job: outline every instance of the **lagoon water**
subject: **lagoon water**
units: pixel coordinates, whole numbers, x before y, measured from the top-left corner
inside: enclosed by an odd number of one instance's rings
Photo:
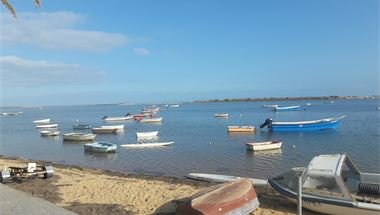
[[[315,155],[337,153],[348,153],[360,170],[380,173],[380,111],[375,108],[379,106],[379,100],[337,100],[333,103],[325,101],[246,102],[226,103],[189,103],[183,104],[178,108],[165,108],[159,113],[163,118],[163,122],[159,124],[143,124],[132,121],[121,122],[125,125],[125,131],[117,134],[99,134],[95,139],[113,142],[119,145],[136,142],[136,131],[159,131],[159,141],[176,141],[173,145],[167,147],[134,149],[118,147],[117,153],[112,154],[84,153],[83,143],[64,142],[61,137],[41,137],[31,121],[39,119],[50,118],[59,125],[59,130],[63,133],[73,132],[72,127],[76,119],[94,126],[119,123],[105,123],[101,119],[104,115],[113,116],[123,116],[128,112],[135,113],[139,112],[143,106],[102,105],[82,106],[56,106],[40,108],[2,108],[0,112],[24,112],[16,116],[0,116],[0,154],[39,160],[49,160],[64,164],[70,164],[131,173],[139,173],[182,177],[191,172],[197,172],[246,176],[258,178],[266,178],[275,173],[297,166],[305,166]],[[329,130],[306,132],[271,132],[266,129],[260,129],[259,125],[267,118],[272,118],[276,121],[292,121],[311,120],[346,115],[337,130]],[[271,140],[283,140],[282,150],[258,152],[247,151],[244,143],[249,142]],[[252,134],[228,134],[227,125],[256,125],[257,131]],[[306,110],[287,112],[272,112],[270,108],[263,108],[263,104],[300,105]],[[214,118],[213,113],[230,113],[230,118]]]

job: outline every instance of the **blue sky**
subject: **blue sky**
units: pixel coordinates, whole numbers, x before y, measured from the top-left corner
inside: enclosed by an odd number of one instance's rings
[[[314,0],[210,1],[157,1],[153,0],[93,2],[68,0],[42,1],[41,7],[37,9],[29,2],[15,0],[10,2],[19,16],[15,20],[2,6],[0,23],[1,105],[47,105],[113,103],[128,101],[133,103],[152,102],[176,102],[200,99],[255,97],[311,96],[338,95],[379,95],[379,34],[379,4],[377,0]]]

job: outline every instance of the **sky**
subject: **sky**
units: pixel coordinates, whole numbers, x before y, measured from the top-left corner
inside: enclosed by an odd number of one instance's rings
[[[122,0],[96,1],[58,0],[42,1],[41,7],[36,8],[31,1],[9,0],[17,14],[16,20],[1,4],[0,19],[0,106],[23,105],[54,105],[103,104],[125,102],[136,103],[168,103],[209,99],[313,96],[346,95],[380,95],[379,52],[379,0],[238,0],[234,1],[220,0],[142,0],[136,1]]]

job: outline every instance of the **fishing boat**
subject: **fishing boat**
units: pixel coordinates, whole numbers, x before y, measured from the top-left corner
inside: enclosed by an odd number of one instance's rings
[[[75,124],[74,126],[73,124],[73,129],[79,129],[77,130],[84,129],[91,129],[91,125],[87,124]]]
[[[256,192],[250,180],[246,179],[241,179],[239,180],[233,181],[222,184],[216,185],[202,190],[194,195],[187,201],[180,205],[176,210],[176,214],[186,215],[201,214],[216,214],[220,215],[235,214],[249,214],[255,210],[259,206],[259,202],[257,197]]]
[[[227,113],[216,113],[215,112],[214,117],[219,118],[228,118],[229,116],[229,114]]]
[[[246,143],[246,145],[247,149],[255,151],[269,150],[280,149],[282,145],[282,141],[266,141],[264,142]]]
[[[6,116],[16,116],[20,113],[22,112],[4,112],[2,113],[1,114],[1,115]]]
[[[177,104],[173,104],[168,106],[171,108],[177,108],[181,105]]]
[[[136,148],[143,147],[157,147],[166,146],[170,145],[174,143],[174,141],[169,141],[171,142],[160,142],[144,143],[140,143],[130,144],[126,144],[120,145],[123,147],[138,147]]]
[[[92,142],[94,143],[89,143],[84,145],[84,149],[85,151],[96,152],[116,152],[117,146],[116,144],[108,142]]]
[[[274,109],[272,110],[277,111],[291,111],[300,110],[298,109],[302,106],[287,106],[281,107],[277,106],[272,108]]]
[[[51,128],[55,128],[58,127],[58,124],[39,124],[35,126],[37,129]]]
[[[255,131],[255,127],[253,126],[228,126],[227,128],[228,132],[253,132]]]
[[[97,134],[85,133],[67,133],[67,134],[62,134],[63,140],[74,141],[91,141],[95,139],[96,135]]]
[[[159,118],[144,118],[139,121],[142,123],[157,123],[161,122],[163,118],[161,117],[157,117]]]
[[[204,181],[221,183],[238,180],[240,179],[247,178],[245,177],[234,176],[228,175],[208,174],[206,173],[189,173],[186,177],[186,178],[196,180]],[[248,178],[254,186],[265,186],[269,183],[268,182],[267,180],[252,178]]]
[[[273,189],[293,202],[297,202],[298,178],[300,176],[302,180],[302,197],[303,207],[313,211],[325,214],[344,215],[352,214],[369,215],[380,215],[380,174],[370,173],[362,173],[354,164],[346,154],[335,154],[331,155],[320,155],[313,158],[310,162],[307,167],[295,167],[283,173],[270,177],[269,182]]]
[[[152,132],[136,132],[137,139],[138,138],[142,138],[140,139],[149,138],[153,138],[157,136],[158,135],[158,131],[154,131]]]
[[[134,117],[131,115],[127,115],[123,117],[112,117],[104,116],[102,119],[107,122],[112,121],[124,121],[132,119]]]
[[[34,124],[43,124],[50,123],[51,119],[49,118],[46,119],[36,120],[33,121]]]
[[[92,133],[116,133],[117,131],[117,129],[115,128],[105,128],[100,127],[96,128],[92,128]]]
[[[268,108],[272,108],[280,106],[276,104],[270,105],[272,104],[264,104],[263,107]]]
[[[336,129],[340,123],[341,118],[342,119],[346,117],[344,116],[336,118],[337,117],[316,120],[306,121],[284,122],[275,122],[271,119],[267,119],[264,123],[260,125],[260,128],[264,128],[266,125],[270,130],[275,131],[312,131],[317,130],[332,129]]]
[[[110,129],[124,130],[124,125],[105,125],[101,126],[101,128]]]
[[[42,136],[57,136],[61,133],[57,130],[40,130],[41,137]]]

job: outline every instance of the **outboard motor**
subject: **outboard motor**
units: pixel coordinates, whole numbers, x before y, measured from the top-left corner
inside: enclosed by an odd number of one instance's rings
[[[129,112],[124,116],[128,116],[133,115]]]
[[[265,128],[263,127],[268,126],[268,128],[271,128],[273,120],[271,118],[267,118],[269,119],[266,119],[264,123],[260,125],[260,128]]]
[[[106,116],[105,116],[101,119],[106,119],[108,117]]]

